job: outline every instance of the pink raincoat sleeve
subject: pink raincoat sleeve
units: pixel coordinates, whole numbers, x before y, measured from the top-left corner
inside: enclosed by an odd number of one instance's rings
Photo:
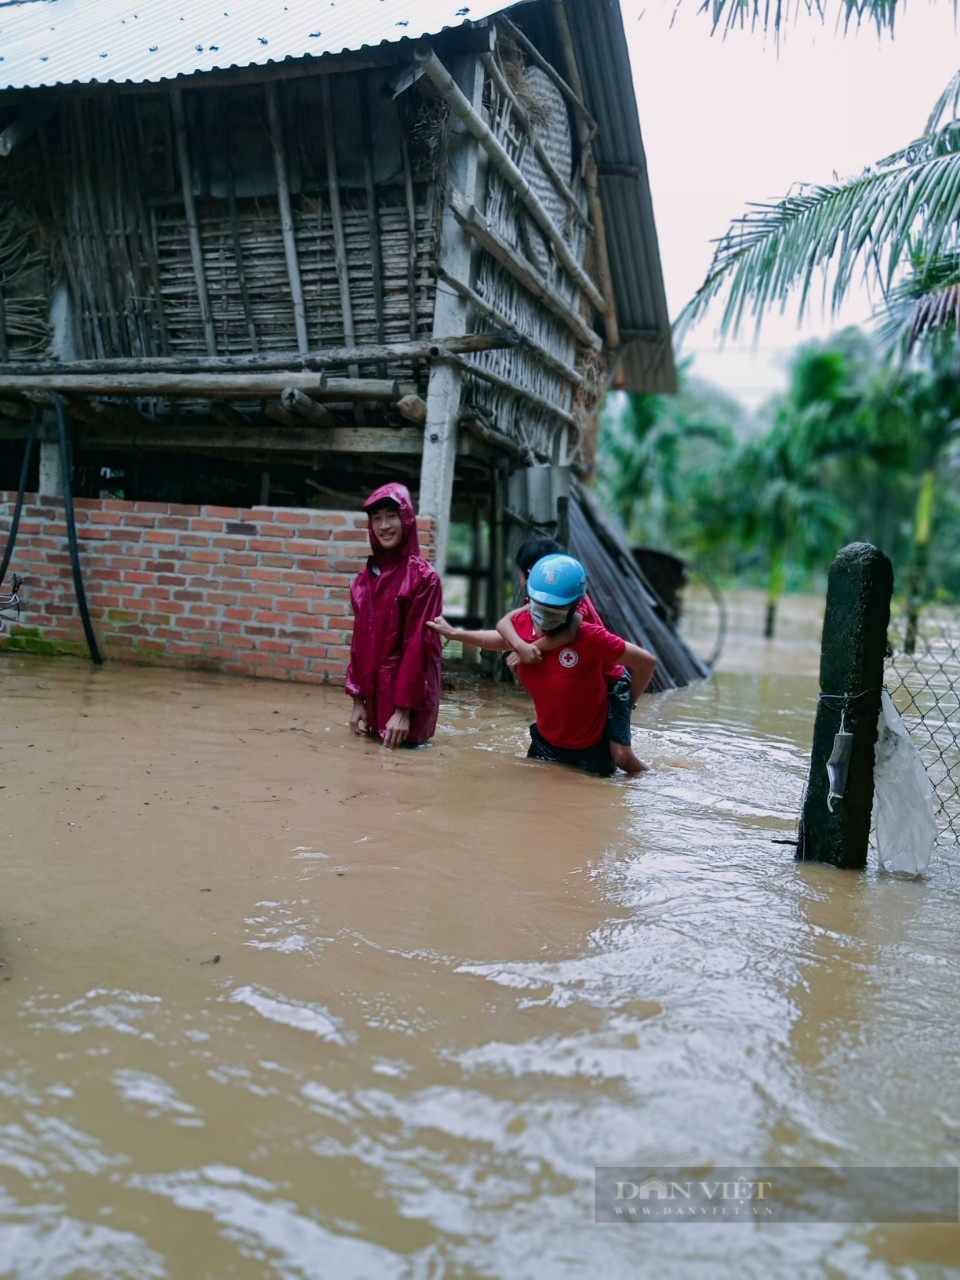
[[[345,681],[345,692],[351,697],[364,697],[357,682],[354,670],[354,636],[351,636],[351,650],[350,659],[347,667]],[[351,590],[351,604],[354,617],[354,630],[356,631],[358,619],[358,591],[355,583]]]
[[[442,586],[439,577],[432,569],[427,569],[406,602],[403,628],[402,655],[396,678],[393,701],[395,707],[422,708],[428,691],[428,672],[439,667],[440,647],[439,637],[424,624],[442,613]]]

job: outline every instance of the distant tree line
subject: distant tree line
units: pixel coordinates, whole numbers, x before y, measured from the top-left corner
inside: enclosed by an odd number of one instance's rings
[[[597,454],[596,491],[604,505],[623,522],[633,543],[664,547],[694,560],[722,582],[766,587],[768,635],[774,633],[778,603],[784,590],[818,586],[838,548],[859,539],[879,546],[893,560],[899,589],[913,606],[933,597],[960,601],[960,377],[954,346],[928,344],[908,361],[884,359],[881,344],[858,329],[846,329],[829,341],[798,348],[785,393],[774,397],[756,413],[681,369],[679,394],[674,397],[616,393],[602,411]]]

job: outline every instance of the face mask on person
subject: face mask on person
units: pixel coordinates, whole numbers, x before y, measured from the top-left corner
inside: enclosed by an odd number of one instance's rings
[[[570,605],[554,607],[531,601],[529,607],[530,614],[533,620],[540,629],[547,633],[557,630],[566,625],[572,606]]]

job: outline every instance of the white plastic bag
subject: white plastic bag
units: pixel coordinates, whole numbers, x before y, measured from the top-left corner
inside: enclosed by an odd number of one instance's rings
[[[928,867],[937,835],[937,829],[933,812],[933,788],[916,747],[887,692],[883,689],[875,755],[874,796],[874,817],[880,870],[909,875],[922,875]]]

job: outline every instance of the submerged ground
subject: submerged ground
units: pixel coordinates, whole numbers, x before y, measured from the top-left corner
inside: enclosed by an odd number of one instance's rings
[[[449,693],[431,749],[391,754],[350,738],[342,692],[0,654],[0,1275],[33,1280],[498,1277],[768,1276],[937,1277],[953,1273],[960,1250],[958,1227],[842,1225],[596,1225],[595,1166],[957,1165],[960,1160],[960,958],[960,859],[942,848],[923,883],[794,864],[790,844],[804,784],[817,690],[816,610],[772,646],[735,633],[714,679],[680,693],[643,699],[634,718],[636,747],[654,768],[640,780],[600,781],[523,760],[529,704],[510,688],[468,681]]]

